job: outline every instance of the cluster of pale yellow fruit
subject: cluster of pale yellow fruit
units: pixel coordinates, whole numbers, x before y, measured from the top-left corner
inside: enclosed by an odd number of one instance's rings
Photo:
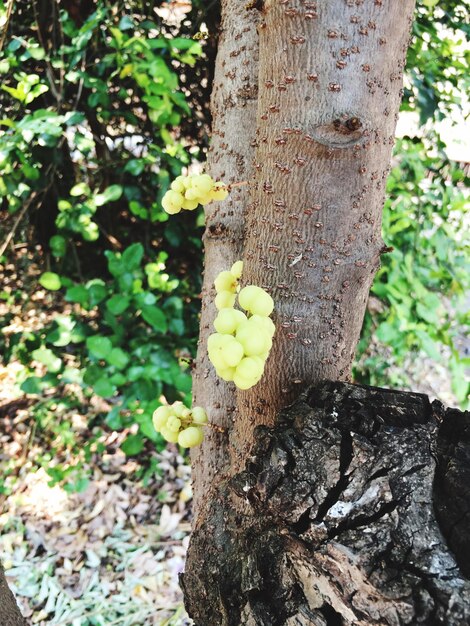
[[[217,295],[214,301],[219,312],[214,321],[215,332],[208,337],[208,350],[209,358],[221,378],[226,381],[233,381],[238,388],[245,390],[257,384],[263,375],[265,363],[271,349],[275,326],[269,315],[273,312],[274,303],[270,295],[262,288],[252,285],[246,286],[240,290],[239,283],[243,267],[242,261],[238,261],[227,271],[222,271],[217,277],[214,283]],[[246,313],[234,308],[238,293],[238,305],[247,312]]]
[[[178,176],[171,184],[169,189],[162,198],[162,206],[167,213],[172,215],[179,213],[182,209],[190,211],[196,209],[199,204],[205,205],[214,200],[222,201],[228,196],[228,190],[226,185],[222,182],[216,182],[207,174],[200,175]]]
[[[215,303],[218,313],[214,321],[215,332],[208,337],[208,355],[218,374],[224,381],[233,381],[238,388],[245,390],[257,384],[263,375],[265,363],[270,351],[275,330],[274,324],[270,317],[274,307],[274,303],[270,295],[262,288],[252,285],[240,289],[239,282],[243,268],[243,261],[236,261],[230,270],[220,272],[214,283],[217,294],[215,299]],[[202,407],[187,408],[182,402],[178,401],[170,405],[159,406],[153,414],[153,423],[155,428],[168,442],[177,443],[182,447],[189,448],[199,445],[204,440],[203,426],[207,424],[207,414]],[[214,181],[210,175],[203,175],[178,176],[172,183],[162,200],[163,209],[169,214],[176,214],[183,210],[195,210],[199,204],[205,205],[214,200],[224,200],[228,194],[227,186],[223,183]],[[235,308],[237,297],[239,307],[246,312]]]
[[[198,445],[202,443],[204,435],[202,427],[207,424],[207,415],[205,411],[202,407],[195,407],[188,409],[182,402],[178,401],[170,405],[164,405],[157,408],[153,414],[153,424],[157,432],[160,432],[166,441],[173,443],[178,443],[181,447],[190,448]]]

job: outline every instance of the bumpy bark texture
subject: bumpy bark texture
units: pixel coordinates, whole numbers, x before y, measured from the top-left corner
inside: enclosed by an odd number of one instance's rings
[[[27,621],[23,618],[13,595],[7,584],[2,566],[0,564],[0,622],[1,626],[27,626]]]
[[[271,425],[280,408],[290,403],[303,389],[323,379],[350,380],[350,370],[365,311],[369,290],[383,251],[381,224],[385,185],[388,174],[401,93],[402,79],[415,0],[388,2],[381,0],[264,0],[259,31],[259,91],[255,167],[251,205],[248,209],[243,281],[265,287],[274,298],[276,329],[273,348],[260,384],[248,391],[238,393],[239,414],[232,439],[239,459],[249,453],[253,423]]]
[[[246,181],[251,177],[253,154],[253,131],[256,121],[258,79],[257,75],[258,59],[257,14],[246,10],[240,0],[222,0],[222,20],[211,103],[212,122],[212,140],[206,170],[215,178],[229,184]],[[204,494],[211,485],[216,473],[228,463],[228,434],[236,401],[233,386],[221,383],[207,357],[207,337],[213,330],[212,324],[216,314],[213,282],[219,272],[229,269],[234,262],[242,258],[245,223],[245,209],[248,202],[248,186],[233,187],[228,199],[222,203],[217,202],[206,206],[205,264],[199,345],[196,368],[193,379],[194,404],[205,407],[211,422],[221,428],[209,431],[202,446],[192,453],[196,504],[200,493]]]
[[[295,404],[281,412],[275,428],[260,427],[256,430],[254,453],[245,470],[218,485],[217,493],[207,504],[204,522],[195,530],[192,540],[192,557],[183,578],[187,607],[197,626],[320,626],[419,625],[463,626],[470,623],[470,581],[466,578],[470,545],[469,511],[470,415],[447,409],[423,395],[327,382],[304,393]],[[448,546],[441,530],[450,540]]]

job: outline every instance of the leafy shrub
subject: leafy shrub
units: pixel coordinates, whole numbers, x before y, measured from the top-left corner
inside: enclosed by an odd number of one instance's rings
[[[387,384],[387,370],[390,365],[402,366],[409,357],[418,358],[420,350],[437,363],[445,361],[452,374],[452,388],[459,402],[465,404],[469,390],[464,367],[469,364],[469,359],[459,352],[456,342],[459,332],[468,325],[468,317],[462,305],[468,286],[468,236],[465,226],[465,194],[460,185],[466,180],[463,171],[455,164],[451,164],[444,155],[431,156],[421,141],[405,139],[397,143],[398,162],[392,170],[387,183],[387,199],[384,211],[383,229],[385,242],[393,249],[382,257],[382,266],[375,278],[371,293],[382,301],[380,310],[373,313],[367,312],[359,353],[366,353],[373,332],[380,344],[388,347],[388,358],[386,350],[362,360],[355,374],[358,380],[374,384]],[[406,385],[407,381],[404,375],[398,382]],[[441,346],[447,346],[447,352],[443,352]]]
[[[146,440],[162,445],[149,419],[162,393],[170,400],[190,398],[189,360],[195,349],[201,260],[201,222],[196,214],[171,223],[160,204],[169,182],[199,154],[190,148],[181,128],[182,119],[193,113],[181,85],[201,55],[201,44],[163,23],[150,6],[143,9],[130,2],[122,3],[117,13],[113,3],[100,0],[94,4],[81,3],[78,15],[63,9],[46,18],[25,2],[17,6],[0,58],[2,119],[0,123],[0,199],[5,210],[17,213],[30,249],[39,244],[43,254],[44,270],[38,284],[54,294],[54,303],[63,310],[41,330],[7,337],[3,359],[18,358],[30,371],[20,388],[41,399],[31,412],[39,429],[61,441],[61,459],[77,453],[77,440],[73,441],[73,429],[58,428],[69,419],[60,413],[58,402],[74,405],[76,393],[85,401],[100,401],[102,417],[111,429],[134,428],[121,448],[129,455],[141,453]],[[58,459],[44,461],[53,480],[67,481],[70,486],[81,484],[78,464],[72,481]],[[90,430],[101,421],[90,415]],[[4,298],[14,302],[13,295],[5,291]]]
[[[458,117],[464,102],[463,94],[468,90],[468,47],[464,46],[467,32],[464,4],[450,0],[418,3],[411,45],[409,49],[402,111],[413,113],[419,119],[419,129],[413,138],[406,137],[396,143],[394,155],[394,164],[387,183],[387,197],[384,209],[383,236],[385,243],[394,249],[382,256],[382,265],[372,286],[372,295],[379,299],[379,306],[366,314],[355,371],[356,380],[367,384],[409,386],[407,375],[403,370],[404,364],[420,359],[424,354],[434,362],[445,363],[450,372],[453,392],[462,406],[467,404],[469,388],[465,372],[470,360],[458,346],[459,336],[468,330],[468,318],[463,300],[468,292],[468,228],[465,223],[468,181],[464,171],[447,157],[445,144],[440,134],[440,122]],[[390,366],[403,373],[397,377]]]
[[[66,288],[64,300],[76,304],[74,313],[56,316],[52,324],[33,335],[28,335],[26,343],[20,341],[15,353],[20,354],[22,348],[26,348],[26,362],[31,358],[46,370],[46,374],[28,376],[20,386],[23,391],[30,394],[38,394],[51,387],[79,385],[88,397],[93,394],[107,400],[109,407],[105,420],[110,428],[120,430],[136,422],[139,426],[137,433],[129,436],[122,447],[127,454],[134,455],[142,451],[145,437],[156,443],[163,441],[152,426],[151,415],[158,405],[161,394],[170,400],[183,399],[190,401],[191,379],[188,363],[194,350],[196,331],[195,320],[188,315],[184,300],[184,286],[165,272],[165,253],[160,253],[155,262],[143,264],[144,249],[140,243],[130,245],[122,254],[106,251],[111,280],[93,279],[85,283],[74,283],[65,277],[60,280]]]

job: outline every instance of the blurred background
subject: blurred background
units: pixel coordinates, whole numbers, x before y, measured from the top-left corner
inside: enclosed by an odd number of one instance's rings
[[[172,179],[182,172],[202,170],[210,137],[209,100],[218,35],[219,3],[214,1],[0,0],[0,559],[24,613],[33,625],[188,625],[176,577],[183,568],[190,523],[191,488],[188,460],[177,446],[166,444],[153,428],[150,417],[162,398],[191,402],[191,364],[196,348],[201,289],[203,212],[187,212],[170,221],[160,202]],[[391,173],[388,180],[383,229],[384,240],[393,250],[384,256],[371,293],[354,371],[355,382],[419,391],[463,409],[468,401],[469,344],[468,339],[469,264],[468,164],[470,160],[470,132],[464,121],[468,111],[468,10],[463,1],[420,0],[417,7]]]

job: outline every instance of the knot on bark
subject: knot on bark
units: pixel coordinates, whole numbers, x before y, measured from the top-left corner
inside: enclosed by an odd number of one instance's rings
[[[319,143],[329,148],[347,148],[360,143],[364,136],[365,122],[360,116],[349,113],[345,113],[314,127],[309,133],[312,138]]]

